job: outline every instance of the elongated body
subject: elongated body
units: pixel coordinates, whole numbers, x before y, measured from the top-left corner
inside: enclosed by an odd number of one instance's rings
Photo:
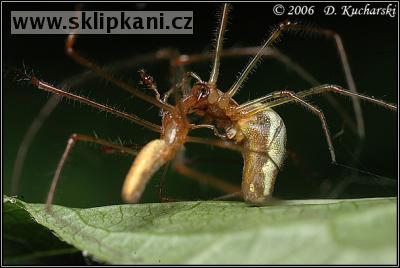
[[[188,108],[194,110],[196,114],[201,115],[204,119],[216,125],[227,133],[232,133],[225,138],[234,142],[243,148],[242,152],[244,163],[242,179],[242,194],[245,201],[256,204],[265,204],[272,196],[276,177],[283,162],[285,154],[286,138],[286,129],[283,121],[278,114],[271,109],[267,109],[247,117],[234,121],[235,115],[227,116],[223,109],[217,105],[209,104],[207,100],[210,92],[221,92],[204,84],[193,86],[191,95],[182,101],[186,113]],[[177,110],[171,114],[165,114],[163,122],[163,132],[160,139],[154,140],[145,145],[136,157],[126,178],[122,191],[123,200],[130,203],[138,202],[149,180],[164,164],[173,159],[186,141],[186,137],[190,128],[184,117],[179,116],[179,111]],[[232,100],[229,105],[238,106]]]
[[[160,139],[156,139],[146,144],[139,153],[136,157],[127,175],[123,186],[122,193],[122,197],[124,201],[130,203],[134,203],[138,202],[144,190],[146,185],[155,172],[169,160],[169,148],[167,144],[164,140]]]
[[[165,112],[162,123],[163,131],[160,138],[147,143],[141,150],[136,157],[126,177],[122,191],[122,197],[125,202],[131,203],[135,203],[139,201],[147,184],[153,175],[166,163],[174,159],[177,153],[185,142],[189,129],[189,125],[184,117],[180,116],[180,112],[178,107],[171,112]]]
[[[269,201],[272,196],[276,177],[283,162],[285,154],[286,138],[286,127],[278,114],[269,108],[248,115],[235,112],[239,106],[233,99],[223,100],[225,94],[209,83],[199,82],[193,86],[190,94],[183,99],[180,106],[176,106],[172,112],[165,112],[163,117],[162,126],[163,131],[160,139],[154,140],[145,145],[135,159],[126,177],[122,192],[122,196],[125,202],[134,203],[138,202],[148,182],[158,169],[169,161],[173,160],[186,141],[188,133],[192,126],[188,122],[185,115],[193,113],[202,118],[203,122],[208,123],[225,132],[225,139],[233,142],[241,147],[244,163],[242,179],[242,195],[245,201],[256,204],[264,204]]]
[[[285,157],[286,137],[286,129],[283,121],[279,115],[269,107],[258,105],[261,109],[257,112],[248,114],[239,112],[239,105],[232,99],[226,99],[224,102],[224,93],[206,83],[199,83],[192,88],[192,96],[201,96],[193,108],[194,112],[208,122],[215,125],[226,133],[226,139],[233,142],[242,148],[242,152],[244,164],[242,178],[242,195],[245,201],[256,204],[263,204],[268,202],[272,197],[275,181],[280,168],[282,165]]]
[[[242,181],[242,190],[245,201],[257,204],[262,204],[268,202],[272,196],[276,177],[284,160],[286,148],[286,129],[284,123],[278,114],[271,109],[269,109],[258,113],[248,118],[242,119],[237,122],[238,132],[235,138],[237,142],[242,143],[244,149],[243,156],[244,163]]]

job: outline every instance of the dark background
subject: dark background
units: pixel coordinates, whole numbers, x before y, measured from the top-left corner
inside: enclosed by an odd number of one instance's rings
[[[343,120],[324,98],[316,97],[311,101],[324,110],[332,135],[344,131],[334,142],[338,162],[358,170],[331,165],[329,152],[319,119],[302,107],[291,103],[275,109],[286,122],[288,137],[288,149],[294,157],[288,157],[282,170],[278,175],[275,191],[275,197],[287,199],[348,198],[395,196],[397,192],[397,114],[367,103],[362,103],[367,135],[361,155],[357,157],[354,152],[359,139],[347,128],[343,128]],[[22,69],[23,63],[44,81],[60,87],[63,81],[86,71],[64,54],[65,35],[10,35],[10,10],[74,10],[75,4],[60,3],[8,3],[3,5],[3,131],[3,188],[5,194],[10,194],[11,176],[18,147],[26,131],[50,95],[16,80],[10,69],[17,68]],[[40,130],[29,150],[22,173],[18,196],[28,202],[44,202],[57,164],[71,132],[92,135],[95,131],[99,137],[114,140],[118,138],[142,146],[158,135],[129,122],[104,114],[80,104],[64,100],[57,107]],[[309,3],[316,6],[315,15],[290,17],[295,21],[336,30],[342,38],[359,91],[392,102],[397,102],[397,72],[397,19],[385,16],[327,17],[322,14],[323,4]],[[168,47],[190,54],[205,51],[212,47],[213,33],[217,27],[216,10],[220,9],[220,4],[203,3],[103,4],[85,3],[83,10],[194,10],[194,35],[118,35],[80,36],[76,46],[79,51],[102,66],[121,60],[127,60]],[[80,143],[75,148],[64,169],[55,198],[55,204],[78,207],[102,206],[121,203],[120,193],[123,181],[133,159],[125,156],[104,154],[95,146]],[[279,49],[310,72],[321,82],[347,86],[334,42],[322,37],[287,33],[277,45]],[[268,35],[270,28],[288,17],[272,14],[273,3],[234,3],[224,47],[241,47],[259,45]],[[237,97],[240,103],[280,89],[303,90],[311,87],[274,59],[265,59],[251,76]],[[239,185],[241,180],[242,158],[236,153],[206,146],[187,144],[186,157],[193,168],[223,178]],[[129,95],[101,79],[92,79],[71,89],[100,102],[119,107],[155,123],[160,122],[157,109]],[[219,192],[194,182],[169,169],[165,178],[166,195],[185,200],[209,199],[222,195]],[[138,86],[137,70],[143,67],[154,77],[160,89],[168,89],[169,74],[167,61],[130,67],[116,73],[117,76]],[[248,58],[223,59],[218,87],[224,91],[231,85]],[[153,178],[147,187],[142,202],[159,202],[157,191],[163,168]],[[71,256],[59,256],[49,261],[35,260],[40,264],[60,263],[69,264],[83,262],[79,253]],[[209,78],[210,62],[192,65],[189,69],[199,74],[205,81]],[[351,101],[347,97],[336,96],[349,114],[353,114]],[[371,6],[383,7],[387,4],[375,3]],[[353,6],[364,6],[364,3],[352,3]],[[210,134],[206,131],[197,133],[202,136]],[[47,245],[51,248],[63,246]]]
[[[397,127],[396,122],[397,114],[367,103],[362,103],[367,136],[361,156],[354,160],[353,153],[357,138],[348,128],[344,128],[344,133],[334,141],[338,162],[362,170],[355,175],[350,169],[331,165],[329,152],[318,118],[295,103],[275,108],[285,121],[288,133],[288,149],[296,155],[297,162],[289,157],[277,180],[276,196],[280,198],[350,198],[392,196],[396,194],[397,184]],[[3,86],[4,118],[3,184],[5,193],[9,195],[12,170],[18,147],[28,127],[50,95],[25,84],[17,82],[7,69],[22,68],[23,63],[45,81],[57,85],[67,79],[86,70],[64,54],[65,35],[10,35],[10,10],[74,10],[74,4],[59,3],[7,3],[3,10],[3,49],[5,73]],[[22,174],[19,193],[26,202],[41,202],[45,200],[54,171],[70,134],[77,133],[92,135],[94,130],[100,138],[131,140],[136,144],[142,145],[158,136],[141,127],[76,103],[63,100],[54,111],[36,137],[29,151]],[[316,3],[308,5],[316,5],[316,15],[290,17],[296,21],[334,30],[340,34],[347,52],[354,77],[360,92],[392,102],[397,101],[397,19],[385,16],[329,17],[322,14],[323,5]],[[199,53],[212,47],[213,33],[217,26],[216,10],[220,9],[220,4],[202,3],[103,4],[85,3],[83,10],[194,10],[194,35],[116,35],[80,36],[76,46],[79,51],[101,65],[170,47],[178,49],[182,53]],[[87,207],[121,203],[120,188],[133,159],[125,156],[103,154],[95,147],[80,143],[75,148],[65,167],[54,203],[68,206]],[[332,83],[347,87],[334,42],[323,37],[287,33],[276,47],[304,67],[323,83]],[[239,47],[259,45],[268,35],[270,28],[286,18],[272,14],[273,3],[234,3],[224,47]],[[275,90],[286,89],[297,91],[308,89],[309,85],[274,59],[263,60],[236,98],[241,102],[261,96]],[[242,163],[241,156],[235,153],[201,145],[187,144],[187,157],[192,167],[240,184]],[[155,123],[160,122],[157,109],[129,95],[101,79],[92,80],[72,89],[97,101],[122,108]],[[167,195],[187,200],[212,198],[222,194],[168,170],[164,190]],[[118,72],[117,76],[138,86],[137,70],[143,66],[152,75],[162,90],[168,88],[169,75],[167,62],[144,64]],[[224,91],[233,83],[237,74],[248,60],[247,58],[222,60],[219,88]],[[334,108],[321,97],[316,97],[311,100],[325,111],[332,136],[343,128],[343,120]],[[146,190],[143,202],[158,202],[157,186],[162,173],[162,169],[153,178]],[[210,62],[192,65],[189,69],[198,73],[204,80],[208,79]],[[349,113],[353,114],[351,101],[345,97],[336,97]],[[376,2],[373,6],[387,6]],[[352,6],[364,6],[361,2]]]

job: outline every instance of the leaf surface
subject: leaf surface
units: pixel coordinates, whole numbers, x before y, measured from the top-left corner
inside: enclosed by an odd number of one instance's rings
[[[53,231],[60,239],[90,255],[97,261],[116,264],[250,264],[396,264],[396,198],[383,198],[348,200],[319,200],[279,201],[270,206],[256,207],[240,202],[207,201],[152,204],[120,205],[83,209],[70,208],[59,206],[52,206],[52,215],[46,212],[43,204],[31,204],[8,198],[22,207],[39,223]]]

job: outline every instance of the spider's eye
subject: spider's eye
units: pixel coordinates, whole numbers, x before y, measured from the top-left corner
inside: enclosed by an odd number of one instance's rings
[[[143,84],[147,86],[151,86],[154,82],[153,78],[151,78],[153,77],[149,75],[143,70],[139,70],[139,75],[141,80]]]
[[[204,98],[208,97],[209,93],[209,91],[206,87],[202,87],[200,90],[198,97],[198,100],[200,100]]]

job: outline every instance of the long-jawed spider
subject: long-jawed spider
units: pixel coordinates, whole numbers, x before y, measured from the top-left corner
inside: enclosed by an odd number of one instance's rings
[[[136,116],[113,109],[77,95],[72,94],[56,88],[39,80],[35,77],[29,77],[32,84],[38,88],[72,99],[129,120],[161,134],[160,139],[154,140],[147,144],[138,154],[126,178],[122,193],[124,201],[133,203],[139,200],[147,183],[154,173],[163,165],[174,158],[182,148],[184,143],[191,142],[210,144],[242,152],[244,159],[244,167],[242,187],[243,198],[250,203],[264,204],[269,201],[272,195],[276,176],[285,157],[286,130],[282,120],[271,108],[285,103],[294,101],[306,107],[319,116],[325,133],[331,156],[333,162],[335,162],[334,150],[324,115],[319,109],[304,100],[308,96],[327,92],[331,92],[361,99],[377,104],[392,110],[397,110],[397,106],[374,98],[348,91],[338,86],[326,85],[315,87],[308,90],[296,93],[288,90],[275,92],[268,95],[239,105],[233,98],[257,62],[269,46],[273,44],[282,33],[288,30],[318,32],[330,36],[333,32],[303,26],[285,21],[278,26],[261,48],[253,52],[254,56],[241,74],[238,80],[225,92],[220,91],[217,87],[220,57],[222,53],[222,43],[230,7],[225,3],[223,10],[217,38],[213,67],[209,80],[205,82],[195,73],[187,73],[178,88],[183,90],[184,96],[181,100],[175,93],[175,106],[168,103],[168,96],[177,91],[169,91],[162,98],[152,80],[145,72],[141,72],[142,82],[155,92],[156,98],[152,97],[117,79],[108,72],[100,68],[79,54],[74,50],[75,36],[70,34],[66,46],[66,52],[79,63],[87,67],[99,75],[123,89],[161,109],[163,113],[162,126],[156,125]],[[68,141],[67,146],[56,170],[47,201],[48,207],[52,202],[55,191],[63,166],[74,144],[78,141],[84,141],[93,142],[125,153],[137,155],[132,149],[117,145],[101,139],[84,135],[73,134]],[[198,128],[211,128],[220,139],[214,141],[188,136],[189,131]],[[215,186],[228,192],[234,192],[237,187],[215,180]],[[202,125],[196,125],[189,123],[187,115],[193,113],[204,121]],[[192,78],[197,81],[190,90],[185,89],[188,78]],[[190,175],[197,175],[192,172],[186,172]]]

